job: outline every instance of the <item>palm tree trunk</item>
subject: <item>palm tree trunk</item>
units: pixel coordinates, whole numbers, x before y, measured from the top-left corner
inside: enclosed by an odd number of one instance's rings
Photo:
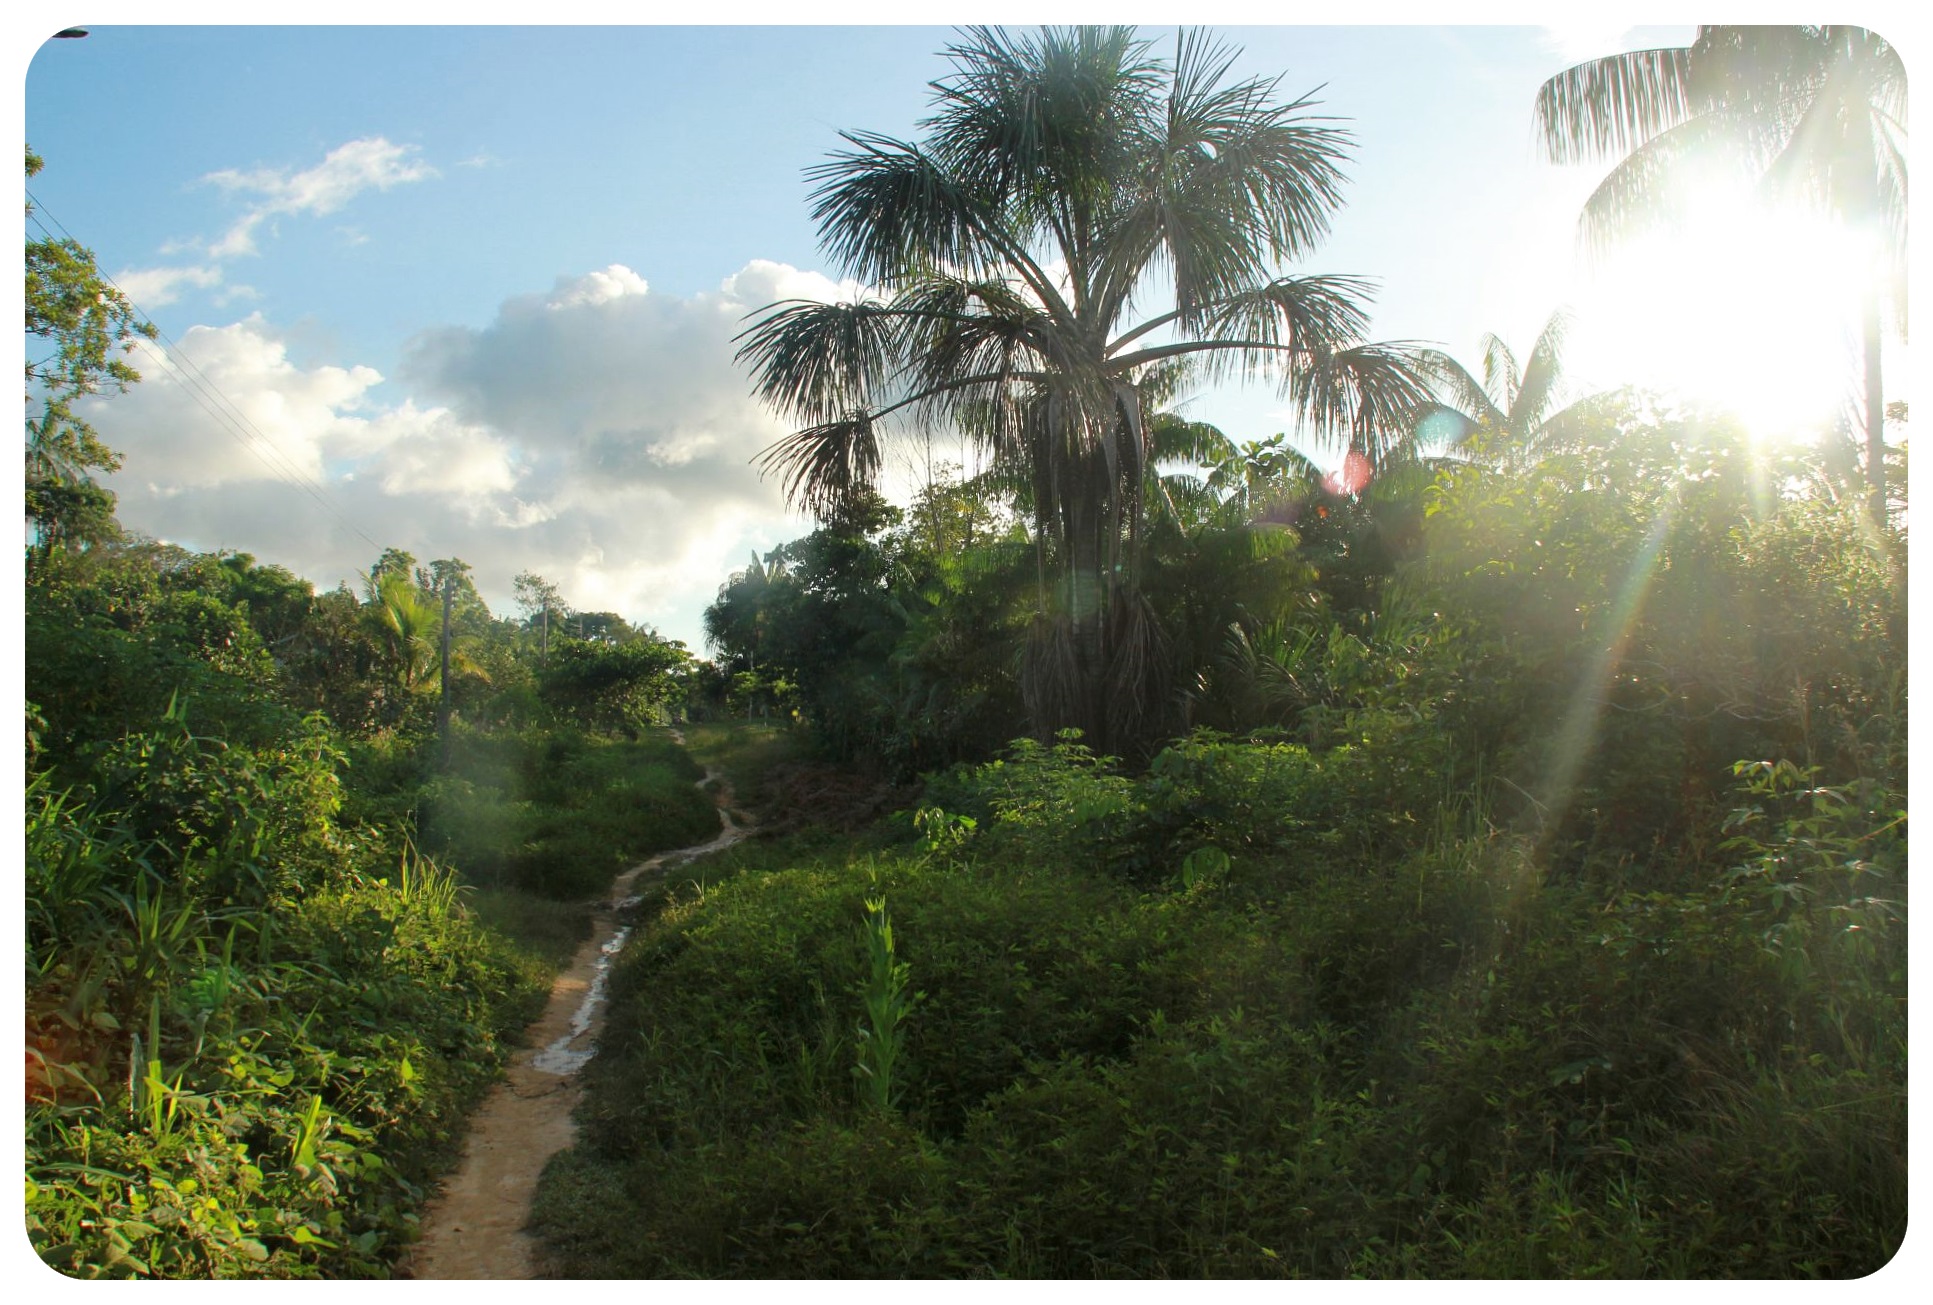
[[[442,764],[447,769],[450,758],[450,719],[451,697],[450,672],[451,644],[451,617],[455,571],[451,570],[445,575],[442,598],[442,618],[439,687],[440,691],[437,727],[442,750]]]
[[[1881,367],[1882,333],[1881,289],[1875,282],[1867,289],[1862,316],[1862,342],[1865,400],[1865,415],[1869,493],[1869,511],[1876,526],[1883,531],[1887,520],[1887,498],[1884,437],[1885,416]]]

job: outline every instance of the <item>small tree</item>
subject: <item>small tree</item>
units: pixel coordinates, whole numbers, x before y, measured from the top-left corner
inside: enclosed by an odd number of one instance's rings
[[[549,632],[552,621],[569,615],[569,606],[564,602],[557,586],[534,572],[527,571],[518,575],[513,583],[516,604],[525,615],[527,626],[535,626],[540,632],[540,659],[548,664]]]
[[[681,646],[651,638],[641,638],[625,644],[604,644],[571,639],[559,640],[558,659],[543,671],[539,694],[552,709],[586,729],[633,734],[640,726],[655,723],[683,686],[679,673],[690,658]]]
[[[25,244],[25,330],[31,342],[25,369],[27,405],[39,414],[26,419],[25,515],[41,555],[63,541],[92,542],[118,533],[113,517],[114,496],[94,482],[89,472],[118,470],[122,460],[75,411],[75,401],[110,388],[120,392],[139,379],[139,373],[118,354],[131,351],[138,340],[155,338],[156,327],[141,320],[135,307],[102,277],[93,253],[73,240],[48,236]],[[44,162],[28,148],[25,159],[26,177],[34,177]],[[49,343],[54,352],[38,358],[30,356]]]

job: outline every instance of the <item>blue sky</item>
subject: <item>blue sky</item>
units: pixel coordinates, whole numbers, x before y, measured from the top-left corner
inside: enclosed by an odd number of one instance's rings
[[[25,137],[48,164],[31,191],[158,323],[193,373],[155,356],[134,391],[99,406],[95,422],[128,463],[112,480],[127,525],[195,548],[242,548],[327,586],[356,577],[385,545],[469,561],[483,595],[507,614],[513,575],[528,568],[552,578],[579,608],[616,610],[702,650],[700,613],[730,569],[806,528],[748,461],[785,428],[751,401],[728,344],[745,314],[780,296],[837,294],[838,272],[818,253],[802,172],[836,146],[839,128],[913,134],[949,28],[161,28],[100,25],[84,40],[25,43]],[[1689,39],[1691,28],[1600,28],[1217,27],[1244,54],[1237,71],[1280,74],[1285,95],[1312,91],[1358,138],[1347,197],[1330,238],[1301,269],[1356,272],[1381,282],[1374,335],[1437,342],[1476,368],[1483,333],[1497,331],[1522,353],[1560,302],[1579,307],[1581,381],[1653,380],[1687,344],[1668,330],[1639,350],[1631,315],[1657,295],[1634,258],[1586,267],[1575,258],[1572,222],[1597,175],[1541,163],[1531,135],[1531,100],[1543,79],[1588,55]],[[1269,390],[1198,394],[1189,408],[1240,440],[1288,426]]]

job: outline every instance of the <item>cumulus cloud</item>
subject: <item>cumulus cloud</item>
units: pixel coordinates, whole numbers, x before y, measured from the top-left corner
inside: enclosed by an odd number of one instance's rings
[[[579,609],[617,611],[700,647],[702,609],[732,568],[810,527],[750,462],[786,428],[755,401],[731,354],[747,313],[783,297],[831,298],[849,290],[817,274],[763,261],[750,263],[711,292],[685,297],[654,293],[645,278],[620,264],[559,281],[547,291],[510,298],[482,328],[442,327],[418,334],[392,381],[365,366],[301,365],[262,317],[186,332],[175,360],[154,349],[135,361],[147,379],[127,394],[94,404],[89,414],[127,463],[110,481],[127,526],[195,548],[236,547],[288,566],[324,587],[359,576],[384,545],[406,548],[422,559],[458,555],[473,566],[480,590],[498,611],[509,612],[512,577],[528,568],[553,579]],[[186,360],[246,419],[224,422],[196,399]]]
[[[115,279],[115,283],[128,298],[146,311],[177,301],[184,286],[205,289],[221,285],[224,273],[218,265],[202,265],[123,270]]]
[[[94,403],[99,420],[129,464],[148,468],[146,479],[176,487],[234,485],[283,475],[314,481],[325,476],[328,446],[380,375],[368,367],[298,367],[289,360],[286,349],[258,313],[228,327],[191,327],[172,351],[150,342],[140,343],[131,360],[145,379],[125,396]]]
[[[380,136],[350,141],[331,151],[319,165],[296,173],[283,169],[222,169],[202,179],[251,202],[242,216],[209,251],[217,259],[258,253],[254,237],[260,224],[274,215],[326,215],[340,210],[353,198],[369,189],[386,190],[395,185],[419,181],[437,175],[435,169],[413,157],[416,147],[393,144]]]

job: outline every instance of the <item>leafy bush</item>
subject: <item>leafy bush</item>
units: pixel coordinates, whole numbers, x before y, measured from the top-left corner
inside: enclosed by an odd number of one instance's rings
[[[1682,892],[1554,876],[1537,837],[1498,831],[1468,792],[1425,806],[1433,778],[1360,763],[1409,727],[1369,721],[1361,744],[1327,751],[1196,735],[1130,778],[1068,740],[933,783],[919,821],[865,853],[829,837],[737,849],[673,896],[616,964],[608,1046],[589,1072],[584,1141],[545,1177],[537,1218],[560,1272],[696,1275],[1179,1276],[1859,1276],[1887,1261],[1904,1232],[1903,812],[1883,786],[1823,788],[1793,765],[1745,767],[1722,863]],[[893,958],[921,999],[904,1016],[897,1112],[870,1110],[851,1079],[871,972],[857,926],[879,895],[892,900]]]
[[[412,1230],[412,1210],[446,1152],[456,1124],[496,1069],[503,1037],[527,1019],[543,991],[542,971],[468,918],[449,873],[406,853],[391,876],[368,874],[373,847],[344,846],[345,861],[324,881],[271,872],[255,877],[229,862],[274,840],[218,841],[181,848],[44,788],[30,790],[28,1230],[49,1264],[76,1276],[304,1276],[378,1273]],[[209,894],[232,882],[255,882],[268,901],[238,904]]]

